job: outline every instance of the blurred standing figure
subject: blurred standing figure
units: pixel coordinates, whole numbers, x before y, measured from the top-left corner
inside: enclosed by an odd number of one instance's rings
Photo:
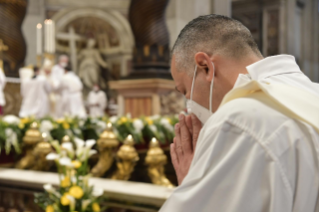
[[[60,105],[61,99],[61,95],[58,91],[60,87],[61,82],[65,72],[65,68],[67,67],[69,60],[68,56],[66,55],[61,55],[59,58],[58,64],[54,65],[52,69],[50,77],[52,82],[53,90],[53,92],[50,97],[52,101],[53,102],[54,102],[53,114],[52,115],[57,118],[63,116],[63,113],[61,103]]]
[[[0,67],[0,115],[3,115],[4,111],[3,112],[3,107],[4,107],[6,103],[4,93],[3,91],[6,84],[6,78],[2,69]]]
[[[73,72],[69,66],[68,65],[65,69],[65,73],[62,79],[60,88],[58,89],[60,90],[62,99],[61,104],[61,110],[64,114],[61,115],[67,114],[72,116],[75,117],[85,118],[86,116],[86,112],[84,106],[82,97],[82,93],[83,85],[79,77]]]
[[[19,114],[20,117],[25,117],[34,116],[37,118],[42,118],[49,115],[50,109],[49,94],[52,88],[46,76],[40,73],[38,66],[33,68],[34,74],[33,78],[28,78],[30,77],[25,78],[20,76],[21,80],[21,94],[23,99],[21,108]],[[44,67],[47,75],[50,73],[51,67]],[[28,71],[32,72],[32,70],[22,70],[27,73]],[[20,74],[21,76],[21,71]],[[26,74],[29,75],[31,74]]]
[[[87,101],[88,102],[89,110],[89,115],[92,117],[99,117],[104,116],[104,111],[107,105],[107,98],[106,94],[102,91],[100,89],[98,84],[96,84],[93,86],[93,90],[89,93]]]

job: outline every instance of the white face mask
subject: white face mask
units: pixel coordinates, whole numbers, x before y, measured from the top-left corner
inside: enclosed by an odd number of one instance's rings
[[[61,66],[64,68],[67,67],[67,63],[65,62],[61,62],[60,65]]]
[[[187,100],[187,111],[188,113],[192,113],[197,116],[197,117],[202,123],[204,125],[208,119],[213,113],[212,111],[213,89],[214,77],[215,73],[213,74],[213,78],[211,82],[210,89],[209,105],[210,109],[209,110],[194,101],[193,100],[193,94],[195,81],[197,69],[197,64],[195,67],[194,75],[192,83],[190,98],[191,99]],[[213,63],[212,64],[214,68],[214,73],[215,71],[215,67]]]

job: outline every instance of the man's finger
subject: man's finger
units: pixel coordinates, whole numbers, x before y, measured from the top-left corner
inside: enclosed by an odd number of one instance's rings
[[[186,123],[187,126],[191,135],[193,134],[193,129],[191,116],[189,115],[185,117]]]
[[[192,150],[192,140],[191,135],[186,124],[186,120],[184,115],[182,114],[180,114],[179,117],[180,128],[181,142],[183,151],[185,154],[194,152]]]
[[[175,126],[175,135],[174,142],[175,150],[178,156],[178,157],[182,157],[183,155],[183,150],[181,140],[180,125],[180,123],[177,123]]]
[[[193,150],[195,150],[196,146],[200,131],[202,128],[202,124],[198,118],[193,114],[191,114],[193,129],[192,140],[193,146]]]
[[[178,167],[179,161],[177,155],[175,151],[175,146],[173,142],[170,146],[170,152],[172,163],[174,167],[175,170],[175,172]]]

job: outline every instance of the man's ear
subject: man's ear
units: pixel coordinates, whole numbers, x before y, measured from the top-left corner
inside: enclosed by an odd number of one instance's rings
[[[212,62],[211,59],[206,53],[202,52],[199,52],[195,54],[195,61],[198,68],[198,69],[203,70],[205,70],[206,78],[206,79],[209,83],[212,80],[215,73],[215,67]]]

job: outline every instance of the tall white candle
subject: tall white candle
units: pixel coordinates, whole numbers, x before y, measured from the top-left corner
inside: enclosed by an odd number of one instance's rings
[[[37,39],[36,37],[37,41],[37,48],[36,46],[37,52],[36,50],[37,54],[37,55],[41,55],[42,53],[42,26],[39,22],[39,24],[37,24]]]
[[[51,30],[52,32],[52,27],[51,20],[46,21],[48,22],[48,53],[52,53],[52,46],[51,48],[52,44],[52,40],[51,35],[52,37],[52,33]]]
[[[56,43],[55,34],[55,22],[51,20],[52,26],[52,53],[54,54],[56,50],[56,44],[55,41]]]
[[[45,23],[45,52],[48,53],[48,44],[49,40],[47,39],[49,39],[48,28],[48,20],[45,20],[44,25]]]

